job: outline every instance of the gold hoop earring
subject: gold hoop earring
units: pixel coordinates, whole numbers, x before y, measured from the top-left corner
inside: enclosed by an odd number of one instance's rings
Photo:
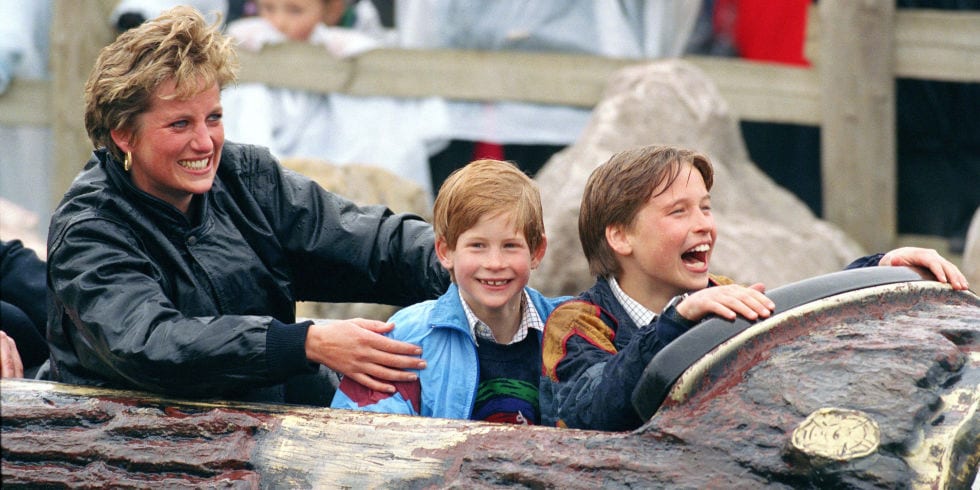
[[[124,169],[127,173],[131,170],[132,166],[132,157],[131,152],[127,151],[125,156],[124,163]]]

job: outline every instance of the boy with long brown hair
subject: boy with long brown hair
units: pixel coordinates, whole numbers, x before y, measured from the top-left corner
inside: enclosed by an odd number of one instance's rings
[[[547,322],[543,339],[542,424],[586,429],[627,430],[639,427],[642,421],[631,405],[631,395],[645,368],[656,353],[710,314],[732,320],[737,314],[750,320],[768,317],[775,307],[761,283],[743,286],[709,272],[710,259],[717,239],[710,194],[715,174],[707,156],[688,149],[669,146],[648,146],[619,152],[593,171],[584,190],[579,218],[580,239],[592,273],[598,279],[592,288],[555,310]],[[933,250],[907,247],[858,259],[847,268],[884,265],[923,267],[939,281],[949,283],[956,289],[967,289],[968,283],[958,268]]]

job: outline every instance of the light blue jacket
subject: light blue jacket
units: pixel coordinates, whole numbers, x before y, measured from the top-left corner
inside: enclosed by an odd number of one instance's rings
[[[375,393],[372,401],[360,404],[343,391],[344,383],[336,393],[330,407],[445,418],[468,419],[472,412],[479,380],[479,365],[476,344],[472,336],[459,294],[458,287],[454,282],[440,298],[412,305],[397,312],[389,321],[396,326],[388,337],[422,346],[422,356],[427,362],[427,369],[416,371],[422,388],[420,410],[416,411],[412,403],[400,391],[391,395]],[[532,288],[526,287],[527,292],[542,321],[546,320],[555,307],[570,297],[548,298]]]

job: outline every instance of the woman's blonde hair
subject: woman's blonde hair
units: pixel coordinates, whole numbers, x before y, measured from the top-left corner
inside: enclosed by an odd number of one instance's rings
[[[181,99],[189,98],[217,84],[221,88],[235,80],[238,62],[231,39],[220,31],[220,19],[210,26],[196,9],[185,6],[178,6],[153,19],[123,33],[112,43],[102,49],[85,86],[85,128],[95,148],[106,147],[116,160],[123,161],[123,155],[112,139],[110,131],[127,128],[138,132],[137,116],[150,108],[155,91],[164,81],[173,80],[176,87],[174,97]]]

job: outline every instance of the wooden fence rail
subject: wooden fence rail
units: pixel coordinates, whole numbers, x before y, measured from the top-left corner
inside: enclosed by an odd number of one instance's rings
[[[686,57],[713,79],[739,119],[820,126],[824,215],[872,251],[893,247],[896,239],[895,77],[964,82],[980,82],[980,12],[895,9],[893,0],[823,0],[810,11],[806,52],[814,66],[807,68],[726,58]],[[241,80],[322,92],[403,97],[437,96],[466,100],[508,100],[590,107],[596,104],[610,74],[626,65],[648,62],[641,59],[613,59],[579,54],[479,51],[378,49],[344,61],[324,56],[322,50],[301,43],[270,47],[259,53],[241,53]],[[57,0],[52,35],[51,82],[16,81],[0,99],[0,124],[50,125],[54,131],[53,202],[57,200],[70,183],[90,148],[82,123],[82,87],[99,49],[112,39],[112,31],[106,21],[111,3],[106,0]]]

